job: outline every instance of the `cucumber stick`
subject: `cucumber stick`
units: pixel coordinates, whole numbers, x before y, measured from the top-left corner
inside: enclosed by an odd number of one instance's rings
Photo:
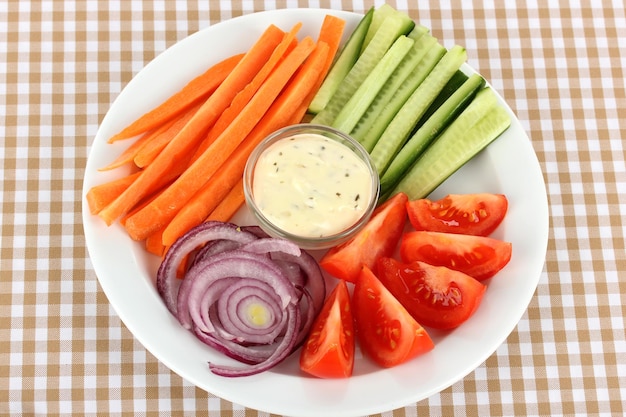
[[[372,6],[359,22],[341,50],[323,82],[309,105],[308,109],[309,113],[316,114],[324,108],[338,87],[359,57],[364,40],[372,21],[375,9]]]
[[[407,36],[415,40],[414,44],[403,60],[392,74],[387,82],[379,92],[376,97],[352,131],[350,133],[356,140],[362,143],[368,152],[372,150],[374,143],[368,146],[364,141],[366,134],[378,120],[385,107],[387,107],[398,90],[406,85],[411,83],[407,80],[411,77],[418,77],[420,72],[418,68],[419,65],[429,51],[437,42],[436,38],[427,33],[427,29],[421,26],[416,26],[416,28]],[[423,73],[427,72],[424,68]]]
[[[403,192],[412,200],[425,198],[444,181],[498,137],[510,126],[511,120],[510,116],[506,109],[498,104],[495,94],[488,86],[479,92],[468,106],[451,124],[425,151],[422,155],[412,166],[389,195],[393,195],[399,192]]]
[[[371,152],[385,129],[406,101],[428,75],[446,52],[446,50],[436,39],[432,37],[430,47],[426,53],[411,73],[397,89],[387,103],[383,103],[377,114],[373,112],[371,115],[366,113],[367,121],[358,125],[351,135],[362,144],[364,148]]]
[[[413,21],[409,19],[407,15],[401,13],[388,16],[378,30],[367,47],[363,52],[342,81],[326,105],[310,122],[330,126],[338,114],[368,75],[399,36],[409,33],[415,25]]]
[[[434,101],[429,107],[416,126],[416,130],[417,129],[451,96],[469,77],[459,69],[452,77],[448,82],[442,91]]]
[[[392,15],[402,13],[391,6],[389,4],[383,3],[380,7],[376,8],[372,17],[372,20],[368,30],[365,36],[361,50],[361,54],[371,41],[377,31],[381,26],[386,18]]]
[[[478,74],[474,74],[469,77],[465,76],[466,81],[436,109],[415,132],[398,153],[385,172],[380,181],[380,194],[384,196],[395,187],[397,183],[414,162],[437,136],[464,110],[473,99],[477,93],[485,84],[484,78]]]
[[[443,89],[446,84],[465,61],[467,57],[466,49],[456,44],[444,55],[426,78],[411,95],[385,129],[377,142],[370,155],[379,175],[383,176],[385,171],[397,153],[404,144],[421,117]]]
[[[391,75],[409,51],[414,44],[413,40],[403,35],[398,38],[381,59],[341,110],[332,124],[333,127],[346,133],[349,133],[354,128],[376,96],[386,83]]]

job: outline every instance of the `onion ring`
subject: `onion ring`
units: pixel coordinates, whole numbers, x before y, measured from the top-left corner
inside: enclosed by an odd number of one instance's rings
[[[253,375],[271,368],[289,356],[304,340],[323,304],[325,293],[325,282],[319,266],[312,256],[290,241],[269,237],[257,226],[239,227],[231,223],[207,222],[192,229],[173,244],[166,254],[157,274],[157,289],[169,311],[177,317],[182,326],[193,332],[203,343],[249,366],[241,367],[209,363],[209,369],[216,374],[229,377]],[[176,276],[181,262],[194,255],[182,280]]]

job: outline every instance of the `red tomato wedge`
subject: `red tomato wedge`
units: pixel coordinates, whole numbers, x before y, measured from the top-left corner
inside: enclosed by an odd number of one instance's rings
[[[418,230],[477,235],[478,236],[488,236],[499,226],[506,214],[508,207],[508,200],[503,194],[478,193],[476,194],[451,194],[439,200],[420,199],[407,202],[407,211],[409,220],[412,226]]]
[[[400,256],[403,262],[408,263],[416,261],[421,261],[433,265],[447,267],[451,269],[463,272],[478,280],[482,280],[492,277],[506,265],[510,260],[512,252],[512,243],[488,237],[436,232],[416,231],[405,233],[402,237],[400,248]]]
[[[434,343],[426,331],[407,311],[402,305],[384,286],[369,268],[364,266],[355,285],[353,296],[353,302],[356,332],[361,348],[366,355],[383,367],[391,367],[407,361],[434,348]]]
[[[351,307],[350,296],[345,281],[340,281],[327,298],[323,307],[316,319],[301,351],[300,362],[300,368],[307,373],[322,378],[340,378],[352,376],[355,346],[353,317]]]
[[[370,220],[361,231],[348,241],[329,250],[320,261],[320,266],[333,276],[351,282],[356,282],[363,264],[370,268],[374,270],[377,259],[383,256],[390,256],[396,248],[405,226],[407,216],[406,209],[407,196],[403,193],[398,193],[375,210]]]
[[[445,330],[457,327],[468,319],[478,308],[485,292],[486,286],[477,280],[464,273],[439,266],[434,266],[418,261],[407,264],[398,261],[392,258],[381,258],[378,263],[378,277],[383,284],[419,323],[425,326]]]

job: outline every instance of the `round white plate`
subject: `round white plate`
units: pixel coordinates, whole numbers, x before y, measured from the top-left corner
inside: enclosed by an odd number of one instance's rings
[[[483,302],[473,317],[453,332],[431,332],[436,345],[434,350],[403,365],[390,369],[382,369],[360,356],[358,349],[353,377],[342,380],[324,380],[306,376],[299,371],[297,352],[273,370],[255,376],[230,379],[214,375],[208,370],[207,361],[228,361],[225,357],[200,342],[189,332],[183,329],[165,307],[155,288],[155,274],[159,259],[144,252],[142,244],[131,241],[119,224],[108,227],[83,204],[84,229],[90,257],[102,288],[124,324],[152,354],[180,376],[199,387],[224,399],[257,410],[291,416],[357,416],[387,411],[420,401],[446,388],[470,373],[490,356],[514,329],[532,298],[543,268],[548,238],[548,208],[544,180],[530,141],[512,112],[513,124],[502,136],[437,189],[431,197],[441,197],[448,193],[492,192],[505,194],[509,200],[509,214],[493,236],[513,243],[513,254],[510,263],[490,281]],[[123,174],[123,169],[105,173],[96,171],[115,158],[128,143],[107,144],[107,139],[142,114],[161,102],[210,65],[230,55],[245,51],[271,22],[288,31],[298,20],[304,24],[300,35],[316,36],[325,13],[332,13],[346,19],[348,33],[354,28],[361,16],[347,12],[311,9],[287,9],[252,14],[222,22],[192,35],[163,52],[137,74],[116,99],[103,121],[93,143],[84,176],[83,195],[93,186]],[[234,220],[240,224],[251,220],[243,209]]]

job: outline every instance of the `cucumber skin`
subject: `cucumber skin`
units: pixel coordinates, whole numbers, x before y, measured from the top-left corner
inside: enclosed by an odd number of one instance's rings
[[[414,41],[402,34],[394,43],[388,51],[373,69],[339,113],[333,122],[331,126],[348,134],[352,130],[389,78],[413,45]]]
[[[364,40],[372,21],[374,13],[374,8],[372,6],[359,22],[334,62],[325,79],[315,95],[308,108],[308,112],[312,114],[317,114],[325,107],[332,96],[359,57]]]
[[[411,95],[392,120],[386,127],[370,155],[378,173],[382,177],[390,163],[405,143],[418,121],[441,92],[446,84],[467,58],[467,53],[464,47],[454,46],[444,56],[431,71],[427,77]]]
[[[423,28],[415,28],[420,32],[410,32],[409,37],[415,40],[413,48],[407,55],[403,61],[393,73],[386,84],[371,104],[350,134],[363,145],[366,150],[370,153],[376,143],[373,140],[367,141],[368,133],[384,112],[386,107],[393,105],[392,100],[397,91],[407,84],[410,77],[416,77],[420,63],[433,45],[437,43],[437,39],[426,32],[419,34]],[[389,118],[389,121],[393,116],[394,112]],[[399,108],[401,106],[397,106],[396,113]]]
[[[384,2],[380,7],[376,8],[373,15],[371,23],[367,32],[364,37],[363,43],[360,52],[362,53],[370,42],[373,37],[378,29],[379,29],[385,18],[393,14],[397,14],[402,13],[388,4]]]
[[[479,90],[485,86],[485,79],[477,73],[469,77],[465,76],[466,80],[449,98],[440,105],[437,109],[415,132],[395,157],[380,180],[381,192],[382,197],[391,191],[414,162],[443,130],[453,122],[456,118],[471,102]]]
[[[400,13],[390,15],[385,21],[363,53],[359,57],[329,101],[323,110],[318,113],[312,120],[312,123],[320,124],[330,126],[338,114],[363,81],[399,36],[407,34],[415,25],[413,21],[409,19],[407,15]]]
[[[373,150],[380,137],[393,118],[415,90],[424,80],[447,51],[435,38],[435,42],[427,52],[423,58],[417,65],[414,71],[406,78],[404,83],[396,90],[391,99],[377,116],[375,122],[370,125],[367,130],[362,129],[357,132],[353,132],[354,137],[370,152]]]
[[[416,126],[416,130],[423,125],[434,112],[453,94],[467,81],[469,77],[459,69],[452,77],[449,81],[444,87],[444,88],[424,114]]]
[[[511,125],[511,118],[506,109],[498,104],[493,91],[488,87],[481,90],[476,96],[472,102],[456,120],[433,142],[413,165],[387,197],[391,197],[399,192],[405,193],[410,200],[425,198],[450,176],[501,135]],[[482,106],[482,116],[477,120],[466,120],[460,116],[477,106]],[[468,131],[464,122],[472,124]],[[494,97],[483,97],[490,95]],[[494,100],[496,104],[491,104]],[[481,101],[485,99],[486,103]]]

